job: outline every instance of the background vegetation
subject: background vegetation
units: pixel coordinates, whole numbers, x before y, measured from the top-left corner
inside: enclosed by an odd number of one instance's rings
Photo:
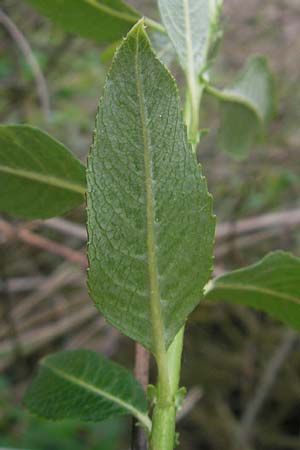
[[[10,446],[25,449],[129,449],[130,438],[126,421],[113,421],[100,426],[69,423],[55,424],[34,418],[21,408],[20,399],[39,357],[57,349],[81,346],[96,349],[110,355],[130,368],[133,364],[133,345],[107,326],[94,309],[86,293],[84,261],[85,236],[83,228],[71,225],[84,223],[85,211],[80,209],[60,221],[24,223],[2,216],[0,220],[0,293],[1,297],[0,356],[0,447]],[[201,119],[202,127],[210,130],[200,146],[200,158],[207,176],[210,190],[214,195],[219,224],[216,249],[216,272],[249,264],[274,248],[289,250],[299,256],[300,192],[299,153],[300,131],[299,125],[300,77],[298,50],[300,46],[300,6],[298,0],[243,0],[224,0],[224,36],[214,77],[215,83],[221,87],[231,80],[251,53],[262,53],[267,56],[277,84],[278,114],[267,131],[266,140],[257,145],[246,160],[235,161],[219,149],[215,133],[218,127],[217,103],[207,97]],[[181,448],[188,450],[238,450],[300,449],[300,425],[299,340],[297,336],[266,316],[245,308],[219,304],[204,304],[195,311],[187,328],[182,383],[191,389],[188,402],[189,413],[180,420]],[[104,62],[103,50],[91,42],[66,33],[34,12],[26,3],[15,0],[1,0],[1,8],[26,38],[38,61],[46,82],[43,94],[49,101],[49,108],[41,105],[32,71],[18,47],[18,42],[10,36],[0,17],[0,120],[4,123],[28,123],[41,127],[63,142],[84,161],[90,144],[96,110],[109,62]],[[134,2],[142,10],[155,17],[153,1]]]

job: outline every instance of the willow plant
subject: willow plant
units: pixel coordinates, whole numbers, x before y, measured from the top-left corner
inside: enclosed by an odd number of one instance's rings
[[[214,96],[220,104],[219,146],[239,159],[244,156],[273,114],[274,108],[272,79],[265,59],[259,55],[251,58],[231,86],[221,90],[212,85],[210,77],[221,35],[220,22],[221,0],[157,0],[163,24],[141,17],[140,13],[119,0],[65,1],[29,0],[38,10],[68,30],[110,45],[107,53],[116,48],[99,105],[93,141],[87,162],[87,170],[66,147],[42,131],[26,125],[1,125],[0,130],[0,207],[2,211],[27,219],[43,219],[61,214],[87,201],[88,259],[88,289],[95,306],[112,326],[147,349],[155,358],[157,370],[156,384],[148,389],[149,398],[131,372],[97,353],[84,349],[64,351],[42,358],[38,374],[25,394],[25,404],[34,413],[53,420],[69,419],[97,421],[125,414],[133,415],[146,432],[149,450],[172,450],[176,444],[175,421],[184,393],[179,384],[182,348],[186,320],[202,298],[242,303],[262,310],[298,329],[300,322],[300,259],[279,250],[270,254],[256,264],[209,280],[212,272],[215,220],[212,210],[212,199],[197,158],[198,143],[202,134],[199,122],[199,114],[203,93]],[[184,99],[180,99],[175,79],[164,63],[176,65],[178,61],[185,76]]]

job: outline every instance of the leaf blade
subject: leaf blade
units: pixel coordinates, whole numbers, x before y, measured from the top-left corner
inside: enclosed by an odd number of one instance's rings
[[[145,395],[142,388],[129,371],[93,351],[80,349],[60,352],[46,357],[42,360],[40,369],[37,376],[26,392],[24,400],[26,406],[34,413],[49,419],[58,420],[67,418],[88,421],[99,421],[125,414],[131,414],[138,418],[149,429],[150,421],[146,414],[147,406]]]
[[[238,158],[242,158],[246,156],[249,149],[255,142],[257,138],[262,132],[265,126],[274,114],[276,108],[275,105],[274,82],[265,57],[259,55],[251,57],[246,63],[245,66],[232,85],[216,94],[220,101],[221,114],[219,136],[219,142],[222,148],[227,152]],[[214,89],[210,92],[214,95]]]
[[[0,210],[20,217],[33,219],[38,218],[46,218],[61,214],[74,207],[78,206],[84,202],[85,186],[85,167],[60,143],[39,129],[24,125],[0,125],[0,189],[2,194],[0,200]]]
[[[220,276],[208,283],[205,292],[205,297],[209,300],[225,300],[231,302],[244,304],[266,312],[278,319],[299,330],[300,324],[300,259],[281,251],[276,251],[266,256],[259,262],[250,266]]]
[[[95,138],[88,161],[88,184],[87,207],[89,242],[88,251],[89,261],[88,284],[91,297],[108,322],[155,353],[156,324],[163,331],[163,342],[168,346],[198,302],[211,269],[214,228],[214,219],[211,212],[212,203],[199,167],[187,141],[186,131],[182,119],[177,90],[174,79],[153,53],[140,22],[131,31],[119,49],[112,66],[101,102],[97,119]]]
[[[211,16],[216,6],[213,1],[209,0],[158,0],[159,7],[163,23],[176,50],[181,64],[184,70],[188,72],[193,76],[199,73],[203,65],[208,48]]]
[[[29,3],[38,10],[41,14],[45,15],[68,31],[102,42],[112,42],[122,37],[136,21],[140,16],[136,11],[121,0],[65,0],[63,3],[59,0],[51,0],[51,3],[47,0],[28,0]]]

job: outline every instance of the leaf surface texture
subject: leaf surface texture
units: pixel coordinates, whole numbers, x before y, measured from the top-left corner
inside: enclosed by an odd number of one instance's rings
[[[162,332],[166,347],[170,344],[190,313],[198,303],[211,270],[214,229],[214,219],[212,215],[212,200],[207,191],[205,180],[187,141],[186,129],[183,123],[175,80],[153,53],[142,25],[138,23],[129,34],[117,52],[107,82],[97,118],[94,140],[88,162],[88,191],[87,195],[89,244],[88,248],[89,266],[88,281],[90,294],[96,305],[110,323],[128,336],[155,352],[157,333]]]
[[[143,389],[130,372],[119,365],[92,351],[80,349],[60,352],[46,357],[41,361],[39,371],[37,376],[29,387],[25,395],[25,405],[36,414],[53,420],[72,419],[97,422],[108,418],[125,414],[131,414],[135,416],[146,426],[150,426],[150,420],[146,414],[147,408],[147,403]]]

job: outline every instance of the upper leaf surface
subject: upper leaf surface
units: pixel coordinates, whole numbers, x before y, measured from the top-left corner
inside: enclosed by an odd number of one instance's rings
[[[238,157],[243,157],[249,148],[254,142],[263,127],[272,116],[275,108],[274,103],[274,89],[273,80],[265,58],[261,56],[256,56],[249,59],[241,73],[233,84],[221,92],[219,96],[221,103],[221,112],[220,143],[224,150],[229,152]]]
[[[214,0],[158,0],[162,20],[170,38],[177,52],[181,65],[185,71],[194,75],[199,73],[203,65],[208,47],[211,15],[216,7]]]
[[[85,167],[60,143],[52,138],[47,134],[38,129],[23,125],[1,125],[0,130],[0,210],[20,217],[33,219],[52,217],[61,214],[74,207],[78,206],[84,202],[85,186]]]
[[[225,274],[214,279],[206,285],[205,294],[206,298],[214,300],[225,300],[230,302],[248,305],[263,311],[299,330],[300,326],[300,259],[281,251],[277,251],[268,255],[259,262],[248,267]]]
[[[144,425],[148,426],[150,421],[146,414],[147,408],[147,402],[143,389],[129,371],[98,354],[92,351],[80,349],[60,352],[46,357],[41,362],[38,374],[26,392],[24,400],[26,406],[36,414],[53,420],[70,419],[89,421],[101,421],[110,417],[128,414],[136,416]]]
[[[97,306],[109,322],[128,336],[154,351],[154,342],[158,324],[162,327],[166,345],[169,345],[189,314],[198,303],[212,266],[212,253],[214,234],[214,219],[211,212],[212,202],[194,155],[189,147],[180,109],[178,94],[174,79],[154,54],[140,22],[129,34],[117,52],[107,80],[104,95],[101,101],[91,153],[88,160],[88,191],[87,195],[89,244],[88,253],[90,266],[88,280],[90,293]]]
[[[121,0],[50,0],[28,0],[40,13],[45,15],[68,31],[102,42],[111,42],[122,37],[136,21],[140,16],[134,9],[127,5]]]

